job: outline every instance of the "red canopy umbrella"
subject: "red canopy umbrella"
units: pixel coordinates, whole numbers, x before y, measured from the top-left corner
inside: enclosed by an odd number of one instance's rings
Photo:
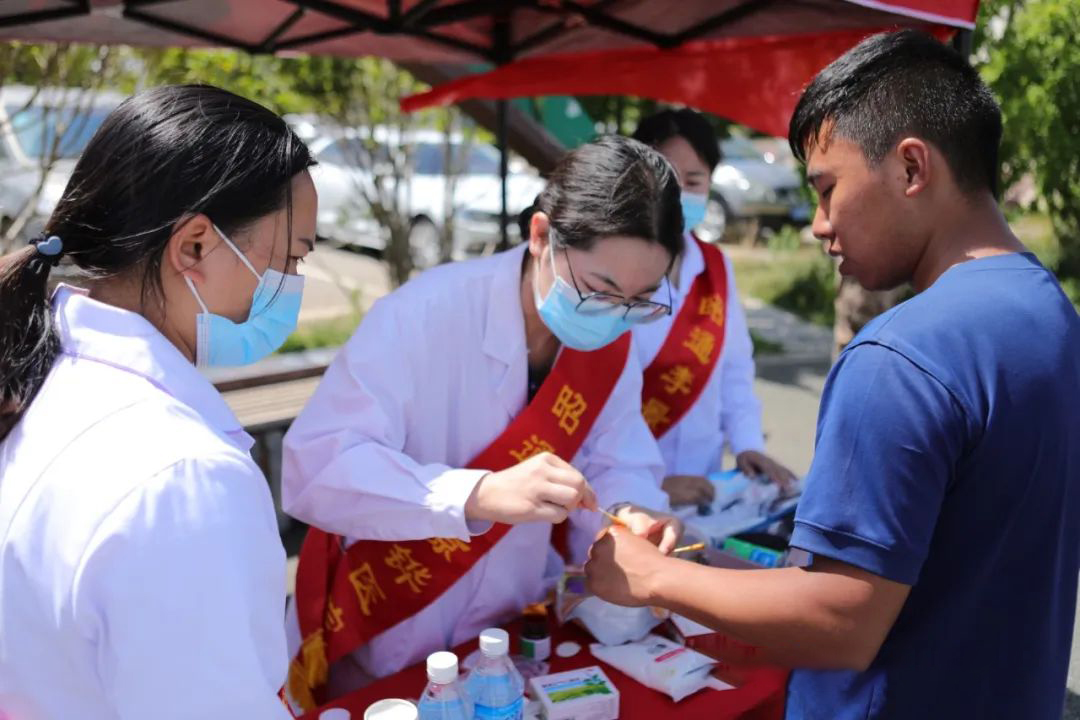
[[[462,77],[405,102],[406,109],[484,98],[553,94],[630,94],[686,104],[720,114],[770,134],[783,135],[798,92],[812,74],[872,31],[899,26],[919,26],[943,36],[973,27],[979,0],[566,0],[4,0],[0,6],[0,38],[169,46],[206,45],[232,46],[251,52],[293,52],[350,56],[374,55],[409,64],[443,68],[442,77],[452,77],[479,63],[500,66],[490,73]],[[506,103],[499,101],[496,116],[505,169]]]
[[[731,119],[770,135],[786,136],[787,123],[801,89],[817,71],[871,33],[902,26],[920,27],[944,40],[958,30],[973,28],[978,0],[931,3],[910,0],[893,3],[836,0],[832,2],[797,3],[744,3],[728,10],[724,18],[714,17],[708,32],[655,33],[652,42],[640,42],[574,51],[576,29],[563,39],[562,51],[549,54],[531,54],[487,73],[464,77],[402,101],[407,111],[479,97],[498,98],[560,94],[590,95],[595,94],[633,95],[689,105]],[[672,42],[687,35],[706,39]]]
[[[5,0],[0,5],[0,38],[158,45],[227,45],[255,52],[293,51],[351,56],[376,55],[402,62],[496,64],[557,54],[642,48],[673,48],[698,40],[790,34],[794,31],[826,32],[923,23],[972,28],[978,0],[786,0],[383,0]]]

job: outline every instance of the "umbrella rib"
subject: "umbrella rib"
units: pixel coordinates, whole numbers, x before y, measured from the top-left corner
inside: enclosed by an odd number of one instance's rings
[[[331,0],[287,0],[291,4],[308,9],[350,24],[352,28],[343,28],[329,32],[336,34],[331,37],[339,37],[354,33],[369,31],[383,35],[403,34],[421,38],[458,50],[474,54],[483,59],[492,60],[492,51],[484,47],[419,28],[412,28],[393,23],[386,19],[351,8],[344,7]],[[275,49],[293,48],[311,41],[307,38],[299,38],[277,45]],[[319,35],[310,37],[325,40],[329,33]]]
[[[294,12],[273,30],[264,40],[260,46],[267,52],[272,52],[275,43],[304,17],[307,11],[303,8],[297,8]]]
[[[411,20],[412,24],[421,27],[433,27],[471,20],[488,16],[495,17],[500,15],[505,16],[518,7],[534,7],[537,0],[467,0],[452,5],[435,8],[430,8],[424,11],[422,18]]]
[[[0,28],[9,27],[61,19],[90,13],[86,4],[77,0],[72,6],[60,7],[44,10],[0,16]]]
[[[123,11],[124,17],[157,28],[203,40],[219,45],[240,49],[252,54],[257,54],[264,51],[260,47],[246,43],[237,39],[153,15],[131,7],[125,7]]]
[[[688,41],[701,38],[707,34],[724,26],[738,21],[775,3],[775,0],[746,0],[733,7],[728,9],[702,22],[695,26],[682,31],[675,36],[679,45]]]
[[[304,46],[336,39],[368,31],[372,31],[378,34],[385,34],[371,28],[362,26],[351,25],[349,26],[310,35],[293,38],[277,44],[270,48],[271,52],[296,49]],[[442,36],[434,33],[402,28],[398,33],[426,39],[432,42],[442,44],[454,49],[471,53],[486,61],[493,61],[492,53],[489,49]]]
[[[525,53],[559,35],[564,29],[564,23],[560,20],[536,32],[522,40],[515,49],[515,53],[518,55]],[[602,0],[591,6],[596,10],[600,10],[614,3],[616,0]],[[541,8],[535,8],[534,9],[541,10]]]
[[[425,15],[430,10],[438,4],[439,0],[421,0],[403,14],[401,18],[402,24],[407,26],[414,23]]]
[[[581,15],[592,25],[613,31],[629,37],[647,42],[661,48],[675,47],[678,43],[676,37],[655,32],[605,13],[594,6],[587,6],[573,0],[562,0],[562,7]],[[542,7],[536,7],[542,10],[547,9]]]
[[[347,26],[308,35],[295,37],[275,44],[272,49],[274,51],[294,49],[306,45],[332,40],[366,31],[369,28],[353,25]]]

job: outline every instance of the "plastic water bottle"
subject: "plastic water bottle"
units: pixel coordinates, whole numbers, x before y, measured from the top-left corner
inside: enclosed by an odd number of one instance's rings
[[[427,660],[427,672],[429,680],[418,706],[420,720],[473,720],[473,703],[459,681],[458,659],[452,652],[437,652],[430,655]]]
[[[474,703],[476,720],[521,720],[523,713],[524,680],[509,658],[509,638],[506,631],[494,628],[483,631],[480,637],[481,658],[468,676],[465,687]]]

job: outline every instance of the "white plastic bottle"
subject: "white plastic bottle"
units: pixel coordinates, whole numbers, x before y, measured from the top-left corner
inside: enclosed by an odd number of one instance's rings
[[[521,720],[523,713],[524,680],[509,658],[509,636],[505,630],[494,628],[482,631],[480,637],[481,658],[471,672],[466,682],[466,688],[474,703],[476,720]]]
[[[420,720],[473,720],[473,704],[459,680],[458,659],[452,652],[437,652],[430,655],[427,660],[427,671],[429,682],[425,689],[418,706]]]

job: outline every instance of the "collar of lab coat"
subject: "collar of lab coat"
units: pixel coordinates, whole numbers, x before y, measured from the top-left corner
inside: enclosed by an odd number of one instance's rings
[[[483,344],[485,354],[510,366],[520,360],[526,349],[523,310],[520,298],[521,269],[527,247],[525,242],[519,246],[499,255],[490,287]]]
[[[502,375],[494,379],[497,392],[511,418],[516,415],[525,397],[527,382],[527,356],[523,312],[520,293],[521,269],[528,243],[497,255],[489,293],[482,350],[489,357],[503,364],[504,368]]]
[[[60,284],[53,295],[53,308],[64,354],[101,363],[142,377],[161,390],[197,412],[207,424],[228,435],[234,444],[244,451],[250,450],[253,440],[243,429],[235,415],[215,388],[175,346],[141,315],[96,301],[88,297],[85,290]]]
[[[684,235],[684,250],[679,272],[679,285],[675,292],[680,301],[687,295],[696,277],[705,270],[705,263],[704,256],[693,235],[689,232]]]

